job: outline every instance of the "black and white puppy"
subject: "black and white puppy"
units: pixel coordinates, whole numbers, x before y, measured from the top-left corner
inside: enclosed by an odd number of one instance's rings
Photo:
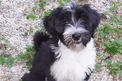
[[[90,8],[88,4],[82,5],[77,5],[73,3],[69,3],[60,8],[56,8],[49,16],[47,16],[43,19],[43,23],[45,28],[48,33],[48,34],[39,32],[35,34],[34,39],[35,55],[33,60],[33,64],[29,74],[25,74],[22,78],[22,81],[86,81],[89,79],[89,75],[90,75],[94,68],[96,55],[96,50],[94,46],[93,35],[96,28],[97,28],[100,21],[100,15],[94,10]]]

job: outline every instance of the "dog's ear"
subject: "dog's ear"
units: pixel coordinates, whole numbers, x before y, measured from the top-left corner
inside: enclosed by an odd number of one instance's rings
[[[47,15],[44,19],[43,17],[43,24],[46,30],[49,34],[54,35],[55,29],[54,30],[55,22],[55,16],[53,11],[48,17]]]
[[[95,10],[91,9],[89,4],[86,4],[82,6],[84,9],[85,7],[85,9],[89,14],[89,21],[90,27],[92,27],[90,32],[92,37],[93,37],[93,35],[95,31],[95,30],[98,26],[98,25],[100,22],[100,14]]]
[[[60,12],[61,8],[58,8],[53,11],[52,12],[48,17],[47,15],[44,19],[43,17],[43,23],[46,30],[46,31],[54,37],[58,34],[55,33],[57,33],[57,29],[56,25],[57,27],[57,22],[59,22],[58,18],[56,17],[60,14],[57,14]]]

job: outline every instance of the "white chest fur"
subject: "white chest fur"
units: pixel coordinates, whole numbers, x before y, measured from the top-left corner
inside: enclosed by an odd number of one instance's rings
[[[80,51],[74,51],[69,49],[60,42],[59,43],[59,47],[57,48],[53,46],[51,47],[55,53],[55,54],[59,53],[60,54],[56,57],[59,58],[60,56],[60,59],[56,60],[52,66],[51,67],[51,74],[56,80],[57,81],[83,81],[84,77],[85,79],[86,73],[89,74],[92,72],[88,69],[90,68],[92,71],[94,68],[95,63],[96,51],[94,45],[93,39],[91,39],[91,40],[87,45],[87,46]]]

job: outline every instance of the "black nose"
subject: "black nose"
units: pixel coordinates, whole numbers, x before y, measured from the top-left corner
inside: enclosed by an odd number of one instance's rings
[[[80,33],[74,33],[73,35],[72,33],[72,38],[77,41],[80,39],[81,35]]]

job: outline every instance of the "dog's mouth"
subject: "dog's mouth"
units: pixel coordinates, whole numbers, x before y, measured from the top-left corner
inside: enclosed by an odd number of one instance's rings
[[[79,44],[83,42],[79,41],[74,41],[73,45],[74,44]]]
[[[86,46],[81,42],[83,41],[73,41],[73,43],[69,44],[67,44],[67,47],[72,50],[77,51],[83,50],[82,49]]]
[[[82,43],[82,41],[81,40],[77,41],[75,41],[72,39],[70,39],[69,42],[64,41],[66,42],[64,44],[69,48],[74,47],[78,45],[81,45]]]

